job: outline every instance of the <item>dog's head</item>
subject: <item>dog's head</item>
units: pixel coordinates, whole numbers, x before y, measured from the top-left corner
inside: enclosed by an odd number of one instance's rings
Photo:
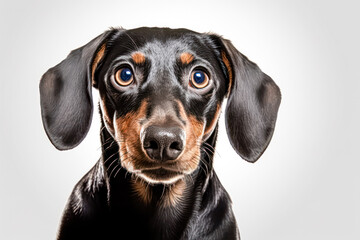
[[[223,99],[228,96],[226,111],[226,127],[229,139],[236,152],[247,161],[254,162],[260,157],[269,143],[274,130],[280,99],[280,91],[272,79],[261,71],[257,66],[236,50],[229,41],[212,34],[201,34],[185,29],[140,28],[135,30],[112,29],[99,36],[84,46],[71,52],[65,60],[45,73],[40,82],[41,108],[44,126],[49,138],[56,148],[63,150],[70,149],[78,145],[85,137],[90,127],[92,116],[92,86],[99,90],[103,123],[118,145],[121,163],[124,168],[149,182],[172,183],[197,169],[200,161],[200,147],[212,134],[217,125]]]

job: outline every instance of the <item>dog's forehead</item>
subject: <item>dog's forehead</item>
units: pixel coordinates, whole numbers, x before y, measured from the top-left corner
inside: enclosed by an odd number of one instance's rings
[[[123,31],[112,40],[112,44],[115,48],[112,50],[120,54],[128,54],[130,55],[135,52],[140,52],[145,55],[146,58],[155,62],[169,62],[166,60],[172,60],[174,56],[179,57],[179,54],[186,52],[198,56],[204,56],[212,51],[208,43],[206,44],[207,39],[205,34],[195,32],[185,29],[152,28],[141,28],[137,29],[127,30]]]
[[[185,41],[197,38],[198,37],[204,35],[204,34],[199,33],[186,29],[180,29],[160,28],[139,28],[137,29],[126,30],[121,33],[127,36],[133,40],[139,42],[137,43],[146,42],[151,42],[152,40],[156,40],[162,42],[166,42],[170,40],[180,40]]]
[[[148,42],[142,47],[134,51],[142,52],[146,58],[153,62],[160,63],[167,63],[172,62],[176,59],[173,57],[179,57],[183,53],[188,53],[195,56],[195,51],[191,45],[178,39],[170,39],[164,42],[160,41],[157,39],[153,39],[152,41]]]

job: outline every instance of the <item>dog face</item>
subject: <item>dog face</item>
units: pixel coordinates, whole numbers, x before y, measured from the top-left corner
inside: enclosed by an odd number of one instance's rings
[[[216,127],[223,99],[229,96],[226,112],[227,131],[232,146],[244,159],[253,162],[258,159],[270,141],[274,128],[280,100],[280,91],[270,77],[263,73],[257,66],[236,50],[230,42],[215,35],[201,34],[184,29],[139,28],[132,30],[113,29],[101,35],[83,47],[73,51],[63,62],[48,71],[41,80],[40,87],[43,122],[48,135],[53,144],[60,149],[73,148],[83,140],[90,125],[92,112],[91,85],[98,89],[100,94],[100,104],[103,121],[106,128],[118,145],[121,164],[125,169],[151,183],[173,183],[196,170],[199,166],[201,145],[210,137]]]
[[[105,124],[107,128],[119,145],[122,166],[130,172],[137,174],[149,182],[171,183],[194,171],[198,166],[200,159],[200,147],[202,143],[212,132],[216,124],[220,109],[220,105],[226,93],[228,84],[213,49],[209,46],[210,40],[190,32],[176,31],[165,31],[158,29],[138,29],[127,32],[108,40],[107,45],[108,53],[99,52],[97,58],[102,60],[102,64],[94,68],[94,84],[99,90],[101,98],[101,107]]]

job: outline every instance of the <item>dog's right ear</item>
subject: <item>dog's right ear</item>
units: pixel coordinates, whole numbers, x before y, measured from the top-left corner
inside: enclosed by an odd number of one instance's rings
[[[49,69],[42,77],[40,84],[40,90],[41,110],[43,125],[50,140],[55,147],[60,150],[67,150],[76,147],[85,137],[90,127],[91,123],[93,107],[92,100],[92,90],[91,88],[96,66],[103,57],[106,47],[106,40],[117,30],[110,30],[100,35],[82,47],[72,51],[63,61],[54,67]]]

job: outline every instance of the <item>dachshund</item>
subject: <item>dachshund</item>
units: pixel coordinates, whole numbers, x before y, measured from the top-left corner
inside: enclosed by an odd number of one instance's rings
[[[227,134],[232,147],[240,157],[249,162],[254,162],[263,154],[273,135],[281,98],[280,89],[270,77],[261,71],[259,67],[236,49],[231,42],[218,35],[210,33],[203,34],[186,29],[154,28],[139,28],[130,30],[111,28],[82,47],[72,51],[62,62],[50,69],[42,76],[39,87],[42,119],[45,131],[52,144],[61,151],[75,148],[85,137],[90,127],[93,113],[92,86],[99,91],[99,110],[101,117],[101,128],[100,133],[102,154],[98,162],[75,186],[64,211],[57,237],[61,239],[241,239],[232,209],[230,197],[220,182],[213,168],[213,162],[222,102],[226,99],[225,120]]]

